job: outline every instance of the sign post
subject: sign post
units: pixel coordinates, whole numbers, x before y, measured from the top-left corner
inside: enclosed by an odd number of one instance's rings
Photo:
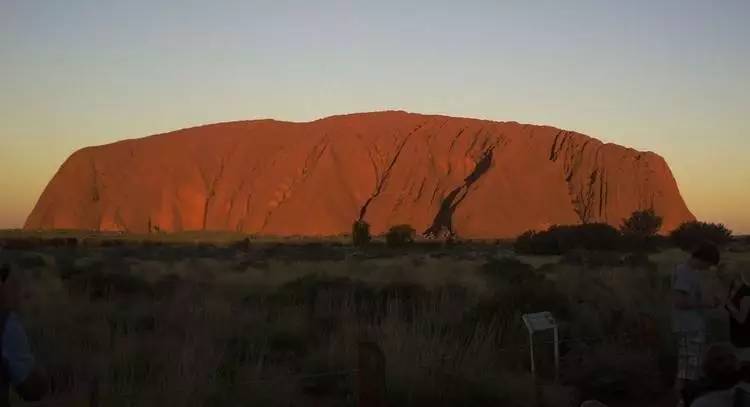
[[[529,343],[531,367],[531,372],[534,377],[536,377],[536,373],[534,349],[534,334],[540,332],[552,330],[554,334],[554,342],[555,374],[555,381],[558,382],[560,365],[559,344],[559,337],[558,326],[556,321],[550,312],[539,312],[541,313],[524,314],[522,317],[524,323],[529,333]]]

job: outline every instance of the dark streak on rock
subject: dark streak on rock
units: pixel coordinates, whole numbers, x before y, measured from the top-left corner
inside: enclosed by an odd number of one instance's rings
[[[371,196],[369,197],[360,210],[359,221],[363,221],[367,210],[372,201],[378,196],[379,196],[389,177],[392,169],[395,165],[405,146],[413,134],[414,134],[425,124],[422,123],[409,133],[398,146],[394,156],[376,186],[375,190]]]
[[[492,166],[494,145],[485,151],[481,160],[477,164],[473,172],[465,179],[463,184],[451,191],[443,201],[439,210],[434,219],[433,223],[423,234],[428,237],[439,237],[446,233],[450,236],[454,235],[452,220],[453,215],[456,209],[467,196],[471,186],[481,178]]]

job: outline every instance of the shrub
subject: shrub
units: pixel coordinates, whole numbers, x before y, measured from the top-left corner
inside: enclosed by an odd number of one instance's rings
[[[402,246],[413,243],[415,239],[416,234],[416,230],[409,225],[397,225],[392,227],[391,227],[386,236],[386,240],[388,245],[392,247],[397,247]]]
[[[695,221],[693,222],[686,222],[681,225],[670,234],[670,237],[674,243],[683,250],[690,251],[694,249],[702,243],[711,243],[717,246],[721,247],[732,241],[732,232],[722,224],[707,223]]]
[[[530,230],[523,233],[517,237],[515,241],[513,246],[514,250],[518,253],[530,254],[535,253],[534,246],[538,232],[534,230]]]
[[[631,250],[638,251],[648,251],[655,250],[659,246],[660,240],[657,234],[663,223],[663,219],[656,214],[652,208],[647,210],[639,211],[634,212],[628,219],[625,219],[623,225],[619,228],[623,235],[623,245]]]
[[[548,231],[539,232],[535,231],[528,231],[518,237],[514,245],[514,248],[517,253],[543,255],[557,255],[561,254],[561,251],[557,235]]]
[[[533,280],[535,276],[533,267],[513,257],[503,257],[501,258],[492,258],[482,266],[482,274],[489,280],[495,282],[516,284],[525,282],[529,280]]]
[[[473,325],[479,322],[488,323],[494,321],[503,321],[507,329],[519,322],[520,314],[544,311],[550,311],[558,318],[564,319],[569,316],[569,307],[568,299],[552,280],[539,273],[533,271],[523,274],[517,269],[515,275],[503,276],[495,276],[495,285],[490,287],[492,291],[480,299],[477,304],[466,311],[464,323],[468,323],[466,329],[471,330]],[[506,331],[505,334],[511,335],[511,331]]]
[[[249,238],[245,238],[245,239],[240,240],[233,243],[229,246],[232,248],[239,251],[245,251],[249,249],[251,245],[250,239]]]
[[[608,224],[600,223],[591,223],[582,225],[558,227],[557,232],[559,236],[561,251],[566,252],[574,249],[597,250],[615,250],[619,248],[621,244],[621,234],[617,229]]]
[[[529,231],[518,237],[515,244],[515,248],[518,253],[542,255],[561,255],[576,249],[593,250],[616,250],[622,246],[622,237],[619,231],[610,225],[601,223],[593,223],[589,224],[560,226],[554,226],[546,231],[541,232]]]
[[[21,269],[36,269],[44,267],[47,265],[45,258],[40,255],[33,253],[18,251],[9,251],[2,253],[2,258],[0,258],[0,262],[12,264]]]
[[[371,240],[370,229],[370,225],[366,222],[360,220],[353,223],[352,230],[352,241],[355,246],[363,246],[368,244]]]
[[[636,211],[627,219],[625,219],[623,224],[620,228],[623,235],[630,236],[634,236],[644,238],[656,235],[663,223],[663,219],[655,213],[653,209],[647,209],[649,210]]]

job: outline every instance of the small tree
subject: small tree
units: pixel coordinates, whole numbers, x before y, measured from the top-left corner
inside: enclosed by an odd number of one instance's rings
[[[619,231],[614,227],[605,223],[588,223],[586,224],[567,226],[553,226],[549,231],[558,241],[559,246],[562,253],[566,253],[572,250],[618,250],[622,244],[622,237]]]
[[[627,219],[625,219],[623,224],[620,228],[623,235],[641,238],[647,238],[656,235],[660,229],[663,223],[662,217],[658,216],[653,209],[648,209],[649,210],[636,211]]]
[[[623,244],[628,248],[635,251],[651,251],[657,248],[660,240],[657,234],[661,228],[663,223],[662,217],[658,216],[652,208],[647,210],[635,211],[627,220],[626,218],[620,228],[623,236]]]
[[[732,231],[728,229],[722,224],[718,224],[694,221],[684,223],[670,234],[670,237],[675,244],[684,250],[689,251],[693,250],[703,243],[711,243],[720,247],[725,245],[732,240]]]
[[[548,238],[549,234],[546,232],[538,232],[533,230],[529,230],[517,237],[513,247],[517,254],[533,254],[538,255],[555,254],[559,254],[559,246],[557,240],[553,238]]]
[[[352,241],[355,246],[364,246],[370,243],[371,239],[370,229],[370,225],[366,222],[361,220],[357,220],[359,221],[354,222],[352,228]]]
[[[416,230],[409,225],[398,225],[391,227],[386,236],[386,241],[389,246],[393,247],[397,247],[406,245],[414,242],[416,234]]]
[[[516,240],[514,247],[517,253],[541,255],[561,255],[574,250],[618,250],[622,245],[622,237],[619,231],[610,225],[601,223],[587,223],[589,224],[554,226],[545,231],[528,231],[519,236]]]

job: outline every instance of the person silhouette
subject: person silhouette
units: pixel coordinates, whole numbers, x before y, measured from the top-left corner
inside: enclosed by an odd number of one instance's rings
[[[45,397],[49,390],[49,381],[44,371],[37,366],[29,345],[26,333],[17,311],[20,302],[28,297],[28,291],[22,279],[20,271],[13,271],[11,267],[7,264],[0,267],[0,353],[1,357],[0,376],[0,407],[8,407],[11,386],[23,400],[29,402],[39,401]]]

